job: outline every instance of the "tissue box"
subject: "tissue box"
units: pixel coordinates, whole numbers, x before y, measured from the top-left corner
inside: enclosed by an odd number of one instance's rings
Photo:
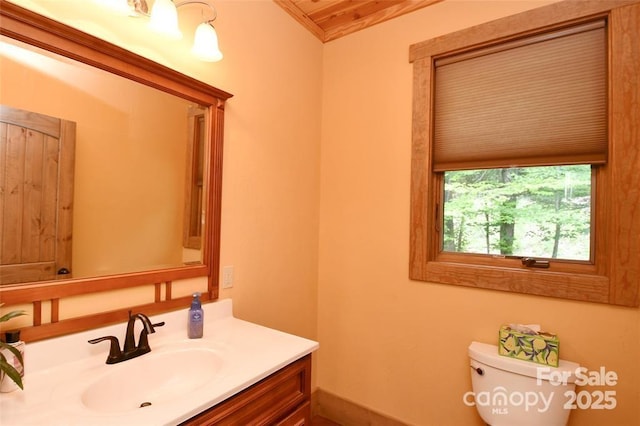
[[[502,325],[499,331],[499,336],[498,351],[500,355],[550,366],[557,367],[559,362],[559,341],[556,335],[541,331],[536,331],[524,326]]]

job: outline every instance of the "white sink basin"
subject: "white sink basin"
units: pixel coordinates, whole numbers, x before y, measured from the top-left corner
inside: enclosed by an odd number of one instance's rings
[[[165,403],[194,391],[210,382],[217,374],[222,367],[223,361],[215,351],[204,348],[193,348],[186,350],[174,350],[166,352],[154,352],[120,363],[108,366],[109,370],[87,386],[81,395],[81,401],[86,408],[97,412],[112,413],[128,411]]]
[[[187,339],[185,324],[188,308],[160,314],[149,319],[154,323],[164,321],[166,325],[149,337],[151,352],[133,359],[110,365],[105,364],[109,345],[92,345],[86,342],[99,336],[122,336],[127,324],[121,323],[55,338],[30,343],[25,380],[25,390],[0,394],[0,426],[64,426],[177,425],[222,402],[317,348],[316,342],[244,321],[233,317],[231,299],[225,299],[203,305],[205,312],[205,333],[202,339]]]

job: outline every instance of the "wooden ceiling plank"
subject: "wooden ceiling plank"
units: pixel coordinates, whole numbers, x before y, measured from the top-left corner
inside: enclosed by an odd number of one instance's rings
[[[337,39],[344,36],[374,25],[394,18],[420,9],[440,2],[444,0],[406,0],[398,4],[380,11],[376,13],[359,19],[346,24],[325,29],[324,41],[326,42]]]
[[[277,4],[285,10],[290,15],[319,39],[323,42],[325,42],[325,31],[321,28],[307,15],[299,8],[296,6],[294,1],[290,0],[272,0]]]
[[[323,15],[315,14],[308,15],[317,25],[326,30],[351,24],[353,22],[383,13],[383,11],[403,3],[406,0],[389,0],[384,2],[376,1],[364,1],[344,3],[333,8],[323,10]]]
[[[369,0],[342,0],[342,1],[323,4],[323,7],[319,8],[312,12],[307,13],[316,22],[329,20],[333,17],[345,15],[351,15],[355,11],[359,9],[367,9],[379,10],[396,4],[404,0],[387,0],[383,1]]]
[[[324,42],[336,39],[368,27],[437,3],[444,0],[272,0],[319,39]]]
[[[344,0],[292,0],[293,3],[306,14],[311,16],[311,15],[329,7],[333,7],[334,5],[344,3]]]

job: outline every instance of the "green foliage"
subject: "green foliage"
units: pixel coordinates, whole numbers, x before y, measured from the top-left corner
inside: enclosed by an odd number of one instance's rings
[[[459,171],[445,173],[444,239],[442,248],[447,251],[543,257],[587,260],[590,256],[591,204],[591,166],[587,165],[572,166],[556,166]]]
[[[6,349],[16,356],[20,363],[23,363],[22,355],[16,348],[0,340],[0,380],[4,380],[5,375],[13,381],[22,389],[24,389],[22,379],[19,372],[9,363],[8,363],[6,358],[2,351]],[[11,311],[0,317],[0,323],[6,322],[15,317],[26,315],[25,311],[19,310],[21,311]]]

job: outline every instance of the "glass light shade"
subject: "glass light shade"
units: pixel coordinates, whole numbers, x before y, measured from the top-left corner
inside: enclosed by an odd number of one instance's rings
[[[196,29],[193,46],[191,50],[193,54],[203,61],[214,62],[221,60],[223,55],[219,49],[217,33],[212,25],[207,22],[203,22]]]
[[[178,18],[177,9],[174,3],[170,0],[155,0],[151,12],[149,25],[153,30],[173,38],[181,38],[182,34],[178,25]]]

